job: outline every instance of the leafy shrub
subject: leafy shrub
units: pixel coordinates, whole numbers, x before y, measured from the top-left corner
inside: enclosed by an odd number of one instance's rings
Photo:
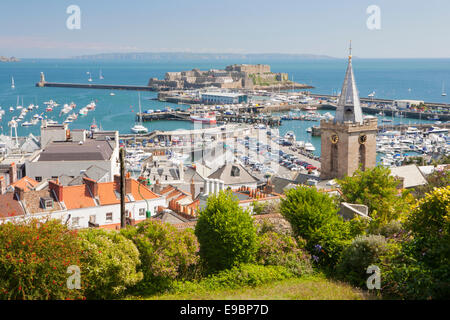
[[[152,291],[159,291],[169,287],[172,280],[179,279],[188,279],[192,277],[193,269],[199,260],[198,253],[199,247],[198,242],[192,231],[188,229],[180,231],[174,227],[156,220],[147,220],[134,227],[129,227],[121,231],[123,235],[132,240],[138,249],[141,262],[140,270],[143,272],[144,278],[141,284],[139,285],[140,289],[144,289]]]
[[[83,259],[86,265],[81,275],[87,277],[87,281],[90,285],[86,290],[87,297],[93,299],[108,299],[120,296],[127,288],[136,285],[142,278],[142,273],[136,271],[140,263],[139,256],[139,252],[133,242],[115,231],[107,231],[99,229],[90,229],[81,231],[80,236],[82,243],[82,248],[86,253]]]
[[[256,263],[263,265],[273,265],[284,266],[295,275],[300,275],[310,273],[312,270],[310,259],[310,255],[303,249],[302,245],[306,243],[300,239],[301,246],[299,245],[296,239],[290,236],[276,233],[274,232],[266,232],[258,237],[259,242],[256,257]]]
[[[66,271],[70,265],[77,265],[82,271],[83,267],[80,260],[81,252],[80,242],[75,231],[71,231],[59,221],[53,220],[45,222],[39,222],[35,219],[27,222],[0,224],[0,299],[40,300],[61,299],[83,299],[83,290],[68,289],[67,282],[69,275]]]
[[[433,289],[436,285],[431,270],[422,263],[415,259],[403,249],[399,253],[386,256],[382,261],[381,271],[383,275],[381,279],[383,296],[387,298],[414,299],[430,299],[433,295]]]
[[[337,272],[340,277],[359,287],[365,287],[366,281],[368,277],[367,268],[371,265],[379,265],[383,256],[389,252],[390,248],[384,236],[378,235],[369,235],[365,236],[357,236],[353,241],[343,252],[340,262],[337,267]]]
[[[286,194],[286,199],[283,199],[281,205],[281,214],[291,223],[294,233],[307,241],[307,249],[311,254],[314,261],[318,262],[320,266],[334,267],[342,251],[349,241],[351,237],[348,224],[337,213],[338,211],[333,199],[326,194],[319,193],[315,188],[301,187],[288,190]]]
[[[416,198],[421,198],[425,197],[426,194],[432,192],[434,188],[441,188],[450,185],[450,171],[448,170],[444,170],[442,171],[436,171],[426,177],[428,183],[424,185],[416,187],[413,191],[413,195],[414,194]],[[446,158],[450,160],[450,157]]]
[[[431,192],[426,194],[424,198],[417,202],[405,224],[407,229],[412,233],[413,240],[405,245],[405,250],[420,264],[431,273],[433,280],[433,298],[450,298],[450,185],[442,188],[436,188]]]
[[[251,262],[254,260],[256,249],[256,231],[252,218],[248,212],[243,210],[236,200],[228,190],[227,192],[221,192],[217,195],[210,195],[208,198],[206,208],[200,211],[199,218],[195,229],[195,233],[198,238],[200,245],[200,255],[210,272],[230,268],[239,264]]]
[[[263,284],[286,279],[295,276],[283,266],[265,266],[250,264],[242,264],[229,269],[223,270],[215,274],[212,274],[200,281],[194,282],[187,281],[185,282],[178,282],[171,288],[176,292],[189,292],[194,291],[198,292],[203,290],[207,291],[211,290],[230,289],[238,289],[244,287],[255,287]]]
[[[366,218],[359,216],[357,216],[352,219],[348,221],[351,238],[354,238],[359,235],[363,235],[367,234],[368,230],[369,230],[370,220]]]
[[[252,204],[253,210],[253,214],[258,215],[277,213],[281,212],[280,211],[280,206],[279,201],[275,201],[263,202],[254,201]]]
[[[404,230],[403,225],[401,221],[392,221],[384,225],[379,228],[377,233],[387,238],[394,239],[400,237],[404,232]]]
[[[390,175],[390,169],[379,166],[364,171],[358,170],[352,176],[348,176],[338,181],[344,198],[347,202],[367,205],[369,209],[369,214],[372,219],[370,223],[371,231],[393,220],[398,220],[409,208],[413,199],[411,195],[406,191],[399,197],[397,187],[400,183],[396,178]]]

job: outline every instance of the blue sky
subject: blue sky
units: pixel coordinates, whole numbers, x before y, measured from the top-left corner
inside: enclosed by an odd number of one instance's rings
[[[132,0],[125,1],[89,0],[45,0],[35,1],[15,0],[0,2],[0,55],[15,56],[25,58],[58,58],[86,54],[114,52],[168,52],[173,51],[240,53],[296,53],[319,54],[341,57],[347,56],[348,41],[352,38],[355,56],[363,58],[450,58],[450,0],[323,0],[319,1],[303,0]],[[81,30],[70,30],[66,28],[67,13],[66,8],[73,3],[81,8]],[[378,5],[381,11],[381,30],[369,30],[365,24],[369,16],[365,11],[369,5]]]

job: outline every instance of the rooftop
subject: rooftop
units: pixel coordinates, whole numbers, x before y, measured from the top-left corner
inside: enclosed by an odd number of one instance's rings
[[[82,144],[74,142],[52,142],[42,151],[37,161],[65,161],[108,160],[111,158],[114,148],[109,141],[87,140]]]

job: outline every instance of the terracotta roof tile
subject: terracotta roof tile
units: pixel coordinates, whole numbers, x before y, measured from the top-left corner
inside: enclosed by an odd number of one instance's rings
[[[13,187],[19,187],[25,191],[25,192],[30,190],[40,183],[36,181],[35,180],[29,177],[26,176],[21,179],[10,185]]]
[[[13,192],[9,192],[3,195],[0,195],[0,218],[10,217],[15,216],[24,215],[24,211],[22,207],[18,201],[14,198],[14,194]]]
[[[131,188],[131,193],[134,199],[137,201],[143,200],[144,198],[148,200],[157,198],[160,196],[153,192],[144,185],[140,185],[138,181],[134,180],[130,180],[132,181]]]
[[[115,183],[113,182],[110,182],[106,183],[99,183],[98,186],[98,197],[100,204],[101,205],[105,205],[116,204],[120,203],[120,198],[117,197],[115,191]]]
[[[90,207],[96,206],[95,202],[86,185],[80,185],[76,186],[68,186],[63,188],[63,201],[68,210],[75,209]]]

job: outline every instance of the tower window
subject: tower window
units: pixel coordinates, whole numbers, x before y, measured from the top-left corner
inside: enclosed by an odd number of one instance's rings
[[[361,170],[364,171],[365,171],[366,163],[366,149],[364,144],[361,144],[359,148],[359,163],[361,166]]]
[[[333,172],[337,171],[338,169],[338,148],[337,144],[332,144],[331,149],[331,157],[330,171]]]

